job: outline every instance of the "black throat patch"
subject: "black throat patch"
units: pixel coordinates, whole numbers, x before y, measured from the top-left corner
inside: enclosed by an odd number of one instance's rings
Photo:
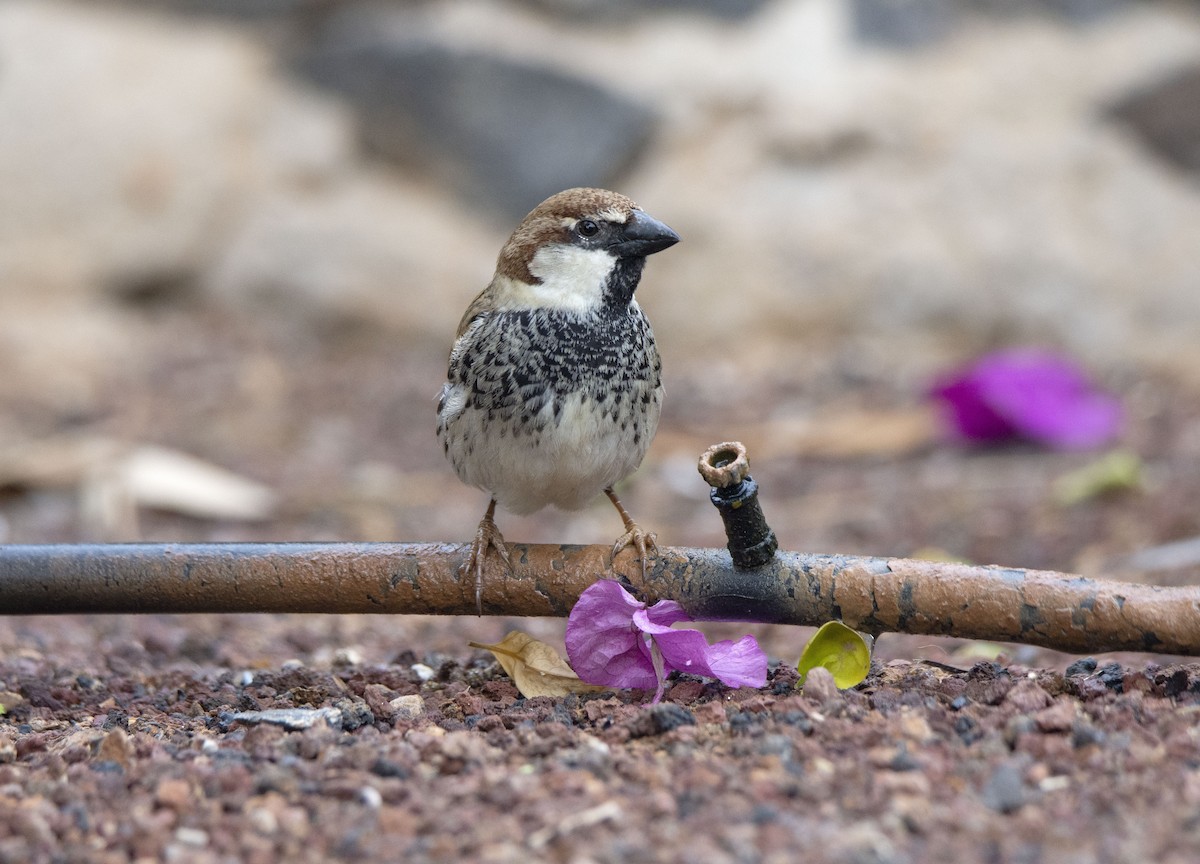
[[[607,277],[604,293],[605,305],[610,307],[614,310],[624,310],[629,306],[640,280],[647,259],[643,257],[619,258]]]

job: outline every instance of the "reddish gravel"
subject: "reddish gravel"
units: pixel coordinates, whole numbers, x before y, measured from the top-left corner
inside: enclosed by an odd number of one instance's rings
[[[100,677],[42,659],[12,659],[0,665],[7,686],[25,697],[0,728],[0,861],[246,860],[724,861],[1064,861],[1193,861],[1200,803],[1200,667],[1074,664],[1067,675],[981,661],[964,672],[898,659],[875,669],[867,682],[849,693],[826,687],[798,696],[791,668],[777,668],[764,691],[733,691],[696,679],[677,679],[662,705],[644,707],[645,693],[523,700],[496,665],[479,657],[467,664],[445,659],[425,682],[411,664],[336,666],[324,672],[300,666],[252,672],[129,670]]]

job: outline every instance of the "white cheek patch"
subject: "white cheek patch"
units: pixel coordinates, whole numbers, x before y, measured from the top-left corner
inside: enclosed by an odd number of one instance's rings
[[[604,250],[588,250],[568,245],[554,244],[541,247],[533,257],[528,270],[541,281],[539,285],[521,286],[527,305],[584,312],[594,309],[602,301],[605,282],[617,260],[615,256]]]

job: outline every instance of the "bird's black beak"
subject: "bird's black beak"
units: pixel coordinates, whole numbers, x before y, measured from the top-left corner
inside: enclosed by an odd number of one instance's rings
[[[680,241],[679,235],[671,228],[640,210],[633,210],[628,221],[611,246],[613,252],[622,258],[643,257],[664,250]]]

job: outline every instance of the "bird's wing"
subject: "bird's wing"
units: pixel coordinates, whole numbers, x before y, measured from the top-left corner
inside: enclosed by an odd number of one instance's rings
[[[478,294],[467,307],[459,323],[456,333],[456,340],[461,339],[475,321],[488,312],[494,309],[495,305],[493,298],[493,294],[490,290],[490,285]]]

